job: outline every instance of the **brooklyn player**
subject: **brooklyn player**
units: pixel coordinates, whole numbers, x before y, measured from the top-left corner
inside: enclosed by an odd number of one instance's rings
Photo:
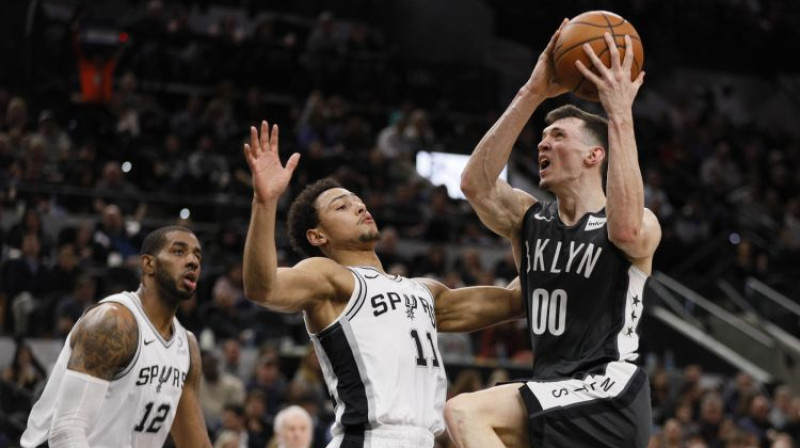
[[[445,412],[449,432],[459,447],[527,446],[553,448],[598,447],[646,447],[651,423],[649,388],[645,374],[632,363],[637,359],[638,340],[637,329],[642,313],[644,286],[651,271],[652,258],[660,238],[660,227],[654,214],[643,206],[643,188],[632,121],[632,103],[643,81],[643,74],[631,82],[629,73],[633,62],[630,37],[625,36],[626,56],[623,62],[610,35],[605,34],[613,65],[609,69],[587,48],[597,74],[580,65],[584,77],[596,85],[608,120],[568,105],[554,110],[548,115],[539,148],[540,186],[553,192],[557,200],[543,203],[497,178],[508,159],[514,142],[531,114],[546,99],[566,92],[554,79],[552,52],[558,31],[538,60],[531,77],[502,116],[478,144],[462,176],[462,189],[486,226],[512,242],[523,285],[525,308],[531,333],[534,360],[532,380],[524,384],[508,384],[450,399]],[[603,169],[608,159],[607,197],[603,189]]]
[[[33,408],[20,444],[26,448],[41,446],[79,448],[116,448],[161,447],[169,433],[178,447],[211,447],[197,394],[200,380],[200,355],[195,336],[184,329],[175,317],[178,304],[194,295],[200,273],[201,249],[197,238],[188,228],[169,226],[152,231],[144,240],[141,251],[141,284],[138,291],[111,295],[86,312],[69,335],[41,397]]]
[[[260,138],[255,127],[251,128],[251,141],[243,149],[252,174],[255,193],[244,255],[244,285],[249,299],[275,310],[287,312],[303,311],[309,333],[316,349],[328,388],[336,403],[333,439],[329,447],[431,448],[434,444],[434,436],[444,430],[443,412],[447,382],[441,356],[437,347],[437,331],[470,331],[511,318],[523,310],[517,281],[510,288],[482,287],[451,289],[429,279],[412,279],[386,274],[374,250],[379,236],[376,224],[360,199],[331,179],[324,179],[308,186],[294,201],[289,211],[288,226],[293,247],[311,256],[291,268],[278,268],[275,241],[276,205],[299,161],[299,154],[291,155],[284,169],[278,157],[278,128],[262,121]]]

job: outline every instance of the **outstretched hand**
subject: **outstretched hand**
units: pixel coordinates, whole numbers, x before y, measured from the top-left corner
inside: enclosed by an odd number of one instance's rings
[[[248,165],[251,171],[255,200],[260,201],[276,200],[286,189],[293,173],[298,164],[300,157],[300,153],[294,153],[286,163],[285,168],[281,163],[278,153],[279,129],[277,125],[273,125],[271,131],[267,122],[262,120],[260,134],[255,126],[251,126],[250,131],[251,136],[249,144],[245,142],[243,151]]]
[[[619,113],[630,112],[634,100],[644,80],[644,71],[640,72],[635,80],[631,80],[631,71],[634,59],[634,54],[631,37],[626,34],[625,39],[625,54],[624,61],[620,61],[619,50],[610,33],[606,32],[604,36],[608,47],[611,60],[611,67],[606,67],[589,44],[584,44],[584,50],[589,57],[597,73],[594,72],[577,60],[576,65],[586,79],[594,83],[597,88],[599,99],[605,110],[609,116]]]
[[[562,29],[568,24],[569,20],[565,18],[551,38],[546,48],[542,51],[534,68],[528,83],[531,89],[542,94],[547,98],[552,98],[568,91],[568,89],[558,83],[556,73],[553,53]]]

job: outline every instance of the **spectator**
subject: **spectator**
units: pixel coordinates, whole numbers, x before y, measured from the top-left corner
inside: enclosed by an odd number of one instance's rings
[[[273,435],[273,418],[266,413],[265,398],[264,393],[258,389],[248,392],[245,402],[245,426],[248,433],[248,439],[251,447],[265,447]]]
[[[238,339],[229,338],[223,341],[222,347],[223,363],[223,371],[240,378],[246,378],[247,374],[241,359],[241,345]]]
[[[748,433],[753,435],[757,438],[759,445],[763,448],[769,448],[769,437],[770,433],[773,429],[772,425],[769,420],[770,405],[768,399],[763,395],[758,394],[752,397],[748,404],[748,413],[737,422],[738,426]]]
[[[245,396],[244,385],[240,379],[225,372],[221,372],[219,368],[219,360],[216,353],[205,351],[202,355],[202,368],[203,380],[200,385],[199,394],[200,400],[207,423],[210,429],[218,428],[222,423],[223,412],[226,406],[230,405],[243,406]]]
[[[289,393],[287,398],[290,403],[298,403],[301,397],[314,402],[317,408],[322,408],[328,395],[321,367],[313,345],[309,345],[305,355],[301,360],[300,364],[289,386]]]
[[[267,353],[260,358],[256,366],[252,381],[247,387],[248,391],[260,390],[265,397],[266,412],[270,415],[276,415],[285,399],[287,392],[287,382],[283,374],[280,369],[280,363],[277,355],[271,353]]]
[[[250,444],[248,431],[246,430],[244,408],[240,405],[235,405],[229,404],[224,406],[222,417],[220,432],[215,445],[219,444],[224,447],[241,448],[248,448]],[[234,434],[238,444],[234,444],[234,439],[226,434]]]
[[[17,387],[26,391],[33,396],[33,394],[39,392],[39,387],[46,378],[48,374],[42,365],[34,355],[29,345],[22,340],[17,340],[16,347],[12,360],[12,364],[4,369],[2,373],[2,379],[7,382]]]
[[[130,233],[123,219],[122,212],[119,207],[113,204],[109,204],[103,208],[101,221],[97,226],[93,234],[93,247],[92,251],[96,261],[102,265],[118,265],[124,263],[128,265],[135,265],[138,259],[139,249],[141,245],[139,232]]]
[[[35,395],[39,386],[46,376],[46,372],[40,363],[32,353],[30,347],[21,340],[17,340],[14,354],[10,365],[4,368],[0,377],[0,443],[6,442],[10,445],[18,441],[26,427],[27,419],[33,404]]]
[[[278,413],[275,418],[274,429],[275,437],[274,448],[311,448],[313,432],[312,434],[313,424],[312,419],[308,412],[301,407],[295,405],[287,408]]]
[[[51,271],[50,276],[50,281],[53,292],[65,294],[73,290],[76,280],[83,274],[84,270],[78,264],[78,259],[75,251],[75,247],[71,244],[67,243],[62,245],[57,252],[56,264]]]
[[[31,316],[40,307],[42,302],[51,291],[51,286],[49,281],[50,273],[41,251],[41,247],[38,236],[34,233],[27,233],[23,238],[20,258],[9,260],[3,267],[3,283],[5,292],[10,302],[10,312],[5,313],[5,325],[6,331],[12,331],[19,336],[32,334],[35,329],[35,322],[31,321]]]
[[[76,278],[74,288],[71,294],[63,297],[59,300],[56,306],[56,330],[55,334],[65,338],[78,320],[90,306],[96,303],[97,295],[97,287],[95,279],[88,275],[84,274]]]
[[[141,208],[142,204],[137,205],[136,201],[133,199],[139,190],[134,184],[125,179],[119,162],[113,161],[109,161],[104,166],[102,172],[102,176],[95,186],[95,190],[103,198],[114,197],[122,213],[126,215],[130,215],[135,213],[136,221],[140,219],[144,212]],[[98,198],[95,201],[94,207],[96,212],[105,212],[105,209],[108,204],[105,199]]]
[[[774,390],[773,397],[773,406],[769,414],[769,420],[772,426],[773,427],[779,429],[785,427],[790,419],[792,394],[789,385],[780,385]]]

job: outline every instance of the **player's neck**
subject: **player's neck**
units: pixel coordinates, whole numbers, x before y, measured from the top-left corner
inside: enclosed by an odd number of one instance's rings
[[[606,198],[601,186],[588,186],[582,189],[580,185],[576,185],[576,188],[566,189],[557,193],[558,207],[559,216],[562,222],[567,225],[573,225],[587,213],[597,212],[604,208],[606,204]]]
[[[341,265],[348,266],[370,266],[375,268],[382,272],[385,272],[381,262],[374,250],[365,251],[349,250],[334,251],[329,257]]]
[[[147,287],[141,284],[137,292],[137,294],[141,300],[143,312],[164,339],[170,339],[174,330],[172,324],[173,319],[177,310],[177,306],[159,297],[157,292],[154,287]]]

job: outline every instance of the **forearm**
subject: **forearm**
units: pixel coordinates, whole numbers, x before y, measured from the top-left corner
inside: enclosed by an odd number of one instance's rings
[[[462,175],[461,188],[468,197],[479,193],[488,191],[493,187],[504,167],[508,162],[512,148],[523,128],[535,110],[547,97],[526,84],[519,91],[503,114],[483,137],[478,144],[472,154]]]
[[[109,382],[95,377],[68,369],[65,373],[62,388],[62,395],[57,402],[54,412],[53,421],[48,438],[49,445],[54,448],[89,448],[87,433],[99,414],[100,409],[104,401]]]
[[[493,287],[470,287],[454,290],[450,290],[440,296],[436,301],[436,311],[438,330],[444,332],[470,332],[478,330],[522,317],[524,311],[520,297],[520,289],[504,289]]]
[[[607,183],[607,202],[606,209],[608,220],[608,228],[610,239],[623,242],[635,239],[641,229],[643,221],[644,197],[643,182],[638,160],[638,155],[634,132],[632,113],[609,115],[609,157]]]
[[[277,200],[269,200],[263,201],[253,200],[251,219],[246,238],[243,261],[243,272],[245,293],[248,299],[260,302],[267,298],[271,292],[277,276],[277,252],[275,238],[275,226],[277,207]]]

